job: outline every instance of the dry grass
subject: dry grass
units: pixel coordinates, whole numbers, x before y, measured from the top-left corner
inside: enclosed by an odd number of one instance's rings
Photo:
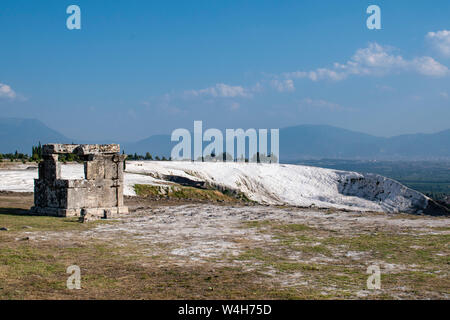
[[[290,290],[263,283],[264,276],[257,273],[245,271],[238,267],[213,267],[206,263],[194,265],[179,266],[172,264],[161,264],[165,257],[139,255],[133,246],[118,247],[95,241],[71,244],[67,246],[52,242],[38,243],[30,242],[2,241],[0,245],[0,299],[257,299],[262,297],[270,299],[282,299],[291,297]],[[65,285],[68,276],[65,272],[67,267],[74,264],[81,267],[81,290],[68,290]]]
[[[287,279],[294,271],[303,274],[298,280],[303,279],[306,283],[302,286],[291,286],[294,294],[301,295],[305,284],[313,290],[318,290],[327,298],[344,298],[367,297],[377,299],[407,298],[424,299],[428,298],[447,299],[450,295],[450,282],[449,278],[450,264],[450,234],[444,232],[428,234],[405,229],[376,232],[370,229],[365,232],[338,233],[333,230],[314,228],[302,225],[281,223],[273,220],[244,222],[244,227],[258,228],[259,232],[272,235],[278,242],[267,243],[262,247],[252,247],[238,257],[239,260],[244,260],[248,266],[257,266],[254,270],[263,273],[272,272]],[[381,267],[382,290],[370,291],[366,290],[366,268],[373,263]],[[440,229],[446,232],[449,228],[434,228],[435,232]]]
[[[32,204],[32,195],[26,194],[2,193],[0,197],[0,227],[6,227],[9,231],[0,231],[0,299],[257,299],[263,296],[269,299],[291,298],[290,291],[261,281],[266,276],[246,271],[240,267],[214,266],[207,263],[201,263],[182,266],[167,262],[167,256],[161,255],[143,254],[132,241],[119,244],[89,238],[84,241],[33,240],[33,235],[45,232],[79,232],[91,229],[101,224],[110,224],[116,221],[102,220],[87,224],[78,223],[76,218],[66,218],[30,216],[27,210]],[[69,276],[66,272],[67,267],[74,264],[80,266],[82,290],[70,290],[66,288],[66,281]]]
[[[449,268],[450,241],[449,229],[443,218],[420,218],[426,221],[444,221],[440,226],[425,228],[404,227],[401,223],[381,225],[368,222],[356,224],[351,228],[339,227],[343,220],[331,220],[341,216],[340,212],[322,213],[304,220],[255,218],[246,207],[237,206],[233,214],[245,212],[238,225],[231,224],[226,227],[242,231],[230,240],[240,247],[238,255],[225,251],[222,255],[194,261],[171,254],[171,249],[181,244],[173,242],[156,242],[142,250],[142,244],[128,237],[101,239],[88,231],[97,226],[112,228],[128,221],[100,221],[82,225],[74,219],[29,216],[26,210],[32,204],[32,195],[4,194],[0,196],[0,227],[7,227],[9,231],[0,231],[0,299],[330,299],[334,298],[343,299],[367,298],[374,299],[448,299],[450,295]],[[381,290],[369,291],[366,287],[366,268],[373,263],[381,267]],[[81,290],[66,289],[67,267],[74,264],[81,267]],[[135,198],[127,204],[146,207],[142,210],[148,214],[159,214],[168,208],[177,208],[171,201],[169,207],[159,207],[159,213],[152,213],[150,203]],[[208,229],[215,221],[214,215],[227,207],[209,207],[211,214]],[[387,215],[373,214],[374,219],[392,219]],[[292,213],[297,209],[287,208],[281,212]],[[191,204],[197,210],[204,210],[203,206]],[[250,234],[260,236],[257,242]],[[172,212],[167,217],[178,219]],[[52,237],[37,237],[51,233]],[[411,221],[407,215],[400,218]],[[273,211],[263,208],[259,212]],[[204,241],[213,241],[212,237]]]
[[[223,202],[230,203],[245,202],[243,203],[251,202],[244,194],[235,192],[233,193],[225,191],[224,192],[214,189],[203,189],[185,186],[166,186],[162,187],[150,185],[135,184],[134,188],[137,195],[145,198],[158,199],[162,198],[171,199],[176,199],[193,201],[214,202]]]

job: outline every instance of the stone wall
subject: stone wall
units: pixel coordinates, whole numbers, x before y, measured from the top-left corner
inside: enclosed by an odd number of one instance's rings
[[[123,213],[128,213],[128,209],[123,202],[123,165],[126,155],[120,155],[120,145],[90,145],[48,144],[43,146],[43,161],[39,163],[39,178],[35,179],[34,196],[34,205],[32,212],[43,215],[49,215],[66,217],[71,216],[79,216],[87,220],[95,218],[111,218]],[[79,179],[73,180],[61,179],[61,165],[58,161],[58,154],[74,153],[80,156],[84,161],[84,167],[85,179]]]

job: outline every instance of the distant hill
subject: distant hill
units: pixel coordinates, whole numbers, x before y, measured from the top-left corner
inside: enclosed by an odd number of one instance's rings
[[[172,148],[177,142],[171,142],[171,135],[153,135],[148,138],[138,141],[134,143],[122,143],[122,149],[128,154],[132,154],[136,153],[144,156],[146,152],[150,152],[153,157],[157,156],[161,157],[164,156],[168,158],[170,156]]]
[[[432,134],[416,134],[402,135],[388,138],[384,146],[384,153],[392,157],[407,157],[428,159],[429,158],[450,158],[450,129]]]
[[[415,134],[401,135],[388,138],[374,136],[331,126],[311,125],[302,125],[280,129],[280,153],[282,161],[291,161],[301,159],[321,158],[342,159],[359,159],[424,160],[450,159],[450,130],[447,130],[432,134]]]
[[[379,151],[383,138],[377,137],[362,133],[325,125],[302,125],[298,126],[290,127],[280,129],[280,158],[284,161],[303,159],[320,158],[341,158],[350,159],[362,157],[367,157],[372,158],[379,154]]]
[[[390,160],[427,160],[450,159],[450,130],[443,131],[435,134],[415,134],[395,136],[390,138],[378,137],[367,134],[325,125],[301,125],[280,129],[280,157],[282,162],[292,162],[303,159],[360,159],[365,160],[369,159]],[[125,144],[125,149],[127,153],[145,154],[147,151],[154,155],[169,157],[172,148],[177,142],[170,142],[170,135],[158,135],[130,144]]]
[[[31,153],[31,147],[38,144],[39,142],[44,143],[50,142],[61,143],[71,143],[71,140],[60,133],[48,127],[40,121],[35,119],[7,118],[0,118],[0,153],[14,153],[16,150],[21,153]]]
[[[401,135],[388,138],[380,137],[326,125],[300,125],[280,129],[280,156],[281,162],[292,162],[305,159],[353,159],[370,160],[374,159],[385,160],[427,160],[450,159],[450,129],[432,134],[415,134]],[[49,128],[39,121],[34,119],[0,118],[0,152],[4,153],[17,151],[30,153],[32,145],[39,143],[60,142],[70,143],[79,141],[70,139],[58,132]],[[169,157],[172,149],[176,142],[170,142],[170,135],[154,135],[134,143],[121,142],[121,148],[128,154],[138,153],[144,155],[148,151],[154,156]],[[105,143],[98,140],[97,143]]]

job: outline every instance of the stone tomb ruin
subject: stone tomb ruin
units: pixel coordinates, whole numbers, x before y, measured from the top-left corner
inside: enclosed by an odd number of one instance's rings
[[[82,221],[114,217],[123,213],[128,213],[128,209],[123,202],[123,162],[127,155],[120,155],[120,146],[116,144],[101,145],[73,144],[45,144],[42,153],[44,160],[39,163],[39,178],[34,181],[34,206],[30,209],[35,214],[66,217],[75,216],[80,216]],[[69,154],[71,153],[78,155],[84,162],[84,171],[85,179],[61,179],[61,164],[58,160],[59,154]]]

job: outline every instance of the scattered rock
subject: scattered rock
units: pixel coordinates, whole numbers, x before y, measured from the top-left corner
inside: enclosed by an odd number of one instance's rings
[[[112,215],[111,210],[103,210],[103,213],[101,214],[94,208],[83,208],[81,211],[80,217],[79,218],[79,222],[84,223],[101,219],[107,219],[112,218],[113,214]]]
[[[88,210],[84,209],[82,209],[81,212],[81,214],[79,218],[79,222],[84,223],[91,221],[97,220],[93,214]]]
[[[26,229],[32,229],[32,227],[30,226],[24,226],[21,228]]]

